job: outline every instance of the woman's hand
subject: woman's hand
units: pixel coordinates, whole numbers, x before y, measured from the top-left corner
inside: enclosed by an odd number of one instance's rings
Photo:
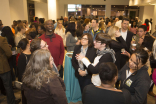
[[[81,60],[86,57],[80,54],[76,54],[76,56],[75,56],[77,60]]]
[[[85,72],[87,71],[84,71],[80,70],[79,73],[79,75],[83,77],[84,75],[85,77],[87,73]]]
[[[130,53],[126,51],[121,53],[121,54],[125,55],[129,57],[130,57]]]
[[[80,45],[80,40],[78,40],[76,44],[76,45]]]

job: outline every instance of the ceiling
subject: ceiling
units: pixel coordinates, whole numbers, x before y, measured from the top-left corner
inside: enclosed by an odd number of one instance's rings
[[[156,5],[156,0],[129,0],[129,6],[139,6],[152,5]]]

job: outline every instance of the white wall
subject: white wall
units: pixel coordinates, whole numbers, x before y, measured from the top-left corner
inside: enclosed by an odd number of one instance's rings
[[[147,19],[153,18],[154,10],[154,6],[152,5],[147,5],[149,6],[144,6],[143,20],[143,24],[146,18]]]
[[[48,7],[47,3],[35,2],[35,16],[39,18],[45,18],[45,20],[48,20]]]
[[[0,14],[0,20],[2,20],[3,25],[6,26],[11,26],[12,22],[11,20],[10,9],[9,4],[9,0],[0,0],[0,12],[1,16]]]
[[[16,20],[28,20],[27,4],[27,0],[9,0],[10,10],[11,17],[11,21]]]
[[[152,34],[155,30],[156,20],[156,4],[154,7],[153,19],[152,28]]]

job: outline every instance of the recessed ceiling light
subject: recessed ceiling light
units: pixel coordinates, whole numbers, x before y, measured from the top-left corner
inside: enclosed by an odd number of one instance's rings
[[[93,7],[93,9],[94,9],[94,8]]]

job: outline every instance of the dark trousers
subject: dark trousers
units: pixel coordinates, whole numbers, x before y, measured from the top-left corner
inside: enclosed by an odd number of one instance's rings
[[[59,71],[60,77],[63,78],[63,66],[61,64],[61,69]]]
[[[27,104],[27,102],[26,98],[24,94],[24,90],[21,90],[22,100],[22,104]]]
[[[87,78],[86,76],[82,77],[83,76],[79,76],[78,79],[81,90],[81,93],[83,93],[83,91],[84,87],[90,84],[93,84],[91,82],[91,78]]]
[[[15,98],[13,90],[12,85],[11,72],[10,71],[2,74],[0,74],[0,76],[1,78],[5,89],[6,91],[7,99],[7,103],[10,104],[15,104]]]
[[[16,55],[12,55],[9,59],[10,60],[8,60],[11,71],[12,81],[15,81],[16,75],[17,77],[17,73],[16,60]],[[14,72],[13,70],[14,68]]]

